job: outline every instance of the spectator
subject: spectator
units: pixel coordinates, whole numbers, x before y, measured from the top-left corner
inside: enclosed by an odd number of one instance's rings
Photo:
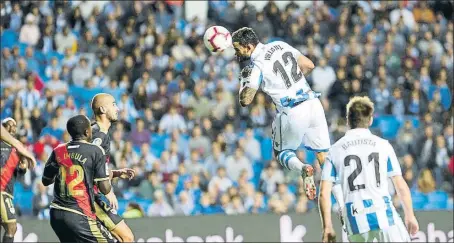
[[[61,74],[62,68],[60,64],[58,59],[55,57],[54,56],[51,60],[50,65],[47,66],[45,70],[46,78],[51,78],[53,72],[58,72],[59,76]],[[75,68],[73,71],[73,76],[79,77],[75,75],[74,76],[74,71],[76,74],[78,73]],[[74,77],[73,80],[74,82]],[[91,78],[91,75],[90,76]]]
[[[202,135],[201,127],[197,126],[193,129],[192,133],[192,137],[189,140],[189,149],[192,150],[197,150],[204,158],[207,157],[210,152],[210,141],[206,136]]]
[[[193,200],[191,199],[189,195],[186,191],[182,191],[179,195],[179,200],[175,207],[175,213],[176,215],[180,215],[189,216],[193,212],[194,208]]]
[[[47,88],[52,89],[54,95],[57,101],[63,101],[65,97],[68,92],[68,84],[59,79],[61,78],[60,77],[57,71],[54,71],[51,76],[51,79],[46,85]]]
[[[147,173],[145,179],[147,179],[141,182],[139,187],[138,192],[143,198],[148,199],[152,199],[154,195],[154,193],[158,190],[163,190],[163,188],[158,176],[157,172],[153,171]]]
[[[227,176],[225,167],[221,166],[217,169],[217,173],[215,176],[211,177],[211,179],[208,185],[208,188],[211,189],[213,188],[221,192],[225,192],[227,189],[233,185],[233,183]]]
[[[261,160],[261,150],[259,140],[255,139],[253,130],[251,128],[247,128],[249,129],[246,129],[244,144],[244,149],[245,153],[251,161],[257,161]]]
[[[145,214],[140,205],[134,202],[130,202],[127,207],[125,212],[124,212],[122,216],[126,219],[141,218],[145,217]]]
[[[200,153],[196,150],[192,150],[190,156],[190,158],[184,162],[184,163],[187,168],[189,173],[192,174],[197,174],[202,175],[200,174],[205,174],[206,170],[205,172],[204,166],[201,164]]]
[[[19,40],[20,42],[25,43],[29,45],[34,46],[37,44],[39,39],[41,35],[39,28],[36,23],[36,20],[33,14],[29,13],[25,18],[25,25],[22,26],[20,31]]]
[[[64,28],[62,33],[57,33],[55,37],[55,42],[57,50],[60,53],[64,53],[67,48],[74,51],[77,44],[77,40],[75,36],[71,31],[69,26],[64,27]]]
[[[246,210],[244,206],[243,205],[241,198],[238,196],[234,196],[232,199],[232,203],[229,205],[225,211],[226,214],[229,215],[235,215],[242,214],[246,213]]]
[[[249,176],[253,176],[253,170],[251,164],[251,162],[244,156],[243,151],[241,148],[237,148],[235,151],[234,155],[227,157],[226,162],[226,168],[227,174],[232,181],[237,181],[239,178],[241,172],[244,168],[247,171]]]
[[[186,44],[185,43],[183,38],[181,37],[179,37],[175,46],[173,46],[171,51],[172,55],[176,60],[180,62],[186,60],[190,60],[194,58],[195,56],[195,54],[191,47]]]
[[[418,180],[418,190],[424,193],[429,193],[435,191],[436,187],[434,178],[431,171],[428,169],[423,169],[421,172],[421,173]]]
[[[39,39],[36,47],[37,49],[42,51],[45,54],[56,50],[56,43],[55,43],[53,30],[51,26],[46,26],[44,29],[43,35],[42,38]]]
[[[164,193],[160,190],[158,190],[154,192],[154,201],[150,206],[147,211],[147,215],[150,216],[159,216],[161,217],[172,216],[174,215],[174,211],[170,205],[166,202],[164,198]]]
[[[139,118],[137,119],[136,120],[136,126],[134,130],[129,134],[130,139],[134,146],[140,146],[145,143],[149,143],[150,141],[151,136],[149,131],[148,128],[145,128],[143,119]]]
[[[169,113],[164,115],[161,119],[159,126],[159,131],[162,132],[169,133],[174,130],[177,129],[184,133],[186,130],[186,125],[183,117],[179,114],[177,112],[176,108],[172,106],[169,110]]]
[[[220,167],[224,167],[225,170],[226,157],[224,153],[222,152],[221,147],[218,142],[213,142],[212,145],[211,155],[208,156],[205,161],[205,167],[210,176],[214,176],[218,171]]]
[[[40,98],[40,94],[38,90],[35,89],[35,86],[34,81],[27,81],[27,85],[26,89],[22,90],[19,91],[17,95],[21,100],[23,105],[27,110],[32,111],[35,105],[38,104]]]
[[[92,68],[88,66],[88,62],[86,58],[84,57],[80,57],[78,65],[75,66],[72,72],[72,78],[74,85],[78,86],[79,87],[83,87],[86,80],[90,79],[91,78],[93,74],[93,70]]]

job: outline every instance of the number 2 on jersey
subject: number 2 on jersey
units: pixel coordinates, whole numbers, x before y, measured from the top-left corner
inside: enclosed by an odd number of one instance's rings
[[[83,181],[84,177],[83,170],[82,166],[78,165],[72,165],[70,168],[60,167],[60,172],[61,178],[60,185],[62,194],[66,194],[68,196],[83,196],[84,192],[83,190],[76,190],[73,188]],[[67,184],[66,183],[67,174],[67,170],[69,170],[69,174],[72,175],[77,174],[75,178]]]
[[[282,60],[284,61],[284,65],[287,66],[289,63],[289,58],[292,64],[291,73],[291,75],[294,83],[296,83],[301,79],[303,75],[301,71],[298,71],[298,65],[297,60],[296,60],[291,52],[284,52],[282,56]],[[279,60],[276,60],[273,65],[273,70],[275,74],[280,73],[280,74],[284,81],[287,88],[291,87],[292,85],[291,81],[284,68],[284,67]]]
[[[356,168],[347,179],[350,191],[360,190],[361,189],[365,189],[365,184],[354,185],[354,181],[357,177],[362,171],[362,167],[361,160],[358,156],[354,155],[348,155],[344,160],[344,165],[346,166],[350,166],[350,162],[353,160],[356,164]],[[374,161],[375,177],[376,177],[377,187],[381,186],[380,185],[380,181],[379,162],[379,154],[375,152],[371,153],[368,157],[369,162]]]

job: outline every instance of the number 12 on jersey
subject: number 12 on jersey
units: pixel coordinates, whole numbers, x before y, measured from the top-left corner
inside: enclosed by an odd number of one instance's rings
[[[298,65],[297,61],[291,52],[284,52],[282,56],[282,60],[284,61],[284,65],[287,66],[291,61],[291,76],[293,80],[293,83],[297,83],[303,76],[302,72],[298,70]],[[273,65],[273,71],[276,75],[279,73],[284,81],[287,88],[291,87],[292,83],[287,73],[282,64],[279,60],[276,60]]]
[[[351,166],[352,161],[356,163],[356,169],[352,172],[348,178],[348,183],[350,191],[354,191],[362,189],[365,189],[365,184],[361,184],[355,185],[354,182],[356,178],[360,175],[363,169],[360,157],[356,155],[348,155],[344,160],[344,164],[347,168],[347,166]],[[381,182],[380,178],[379,163],[379,153],[375,152],[372,152],[368,157],[368,159],[369,163],[373,161],[374,165],[375,174],[377,187],[379,187]]]

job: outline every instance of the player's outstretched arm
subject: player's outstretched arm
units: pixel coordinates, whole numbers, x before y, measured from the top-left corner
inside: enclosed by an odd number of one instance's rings
[[[323,231],[323,235],[322,240],[324,242],[335,242],[336,238],[335,232],[332,225],[331,212],[331,195],[332,187],[333,183],[330,181],[322,180],[320,186],[319,203],[318,201]]]
[[[260,86],[261,81],[262,77],[262,73],[260,69],[257,65],[251,64],[242,69],[241,72],[241,77],[240,79],[241,85],[239,93],[239,102],[242,107],[249,106],[247,105],[251,104],[254,99],[256,93]]]
[[[36,160],[31,152],[30,152],[23,146],[21,142],[14,138],[3,126],[4,125],[0,125],[0,136],[1,140],[2,140],[14,147],[20,155],[27,159],[29,164],[29,168],[33,168],[36,164]]]
[[[412,205],[411,194],[409,188],[407,184],[401,175],[399,175],[391,177],[397,193],[403,205],[405,216],[405,223],[409,232],[409,233],[413,235],[417,233],[419,229],[419,225],[414,214],[413,206]]]
[[[308,58],[307,57],[303,55],[299,55],[297,62],[298,62],[300,68],[304,75],[305,76],[307,76],[315,67],[314,63]]]

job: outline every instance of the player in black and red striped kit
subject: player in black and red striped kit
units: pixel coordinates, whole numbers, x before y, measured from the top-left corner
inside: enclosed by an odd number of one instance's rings
[[[110,157],[110,139],[109,130],[112,123],[118,121],[118,114],[119,110],[116,104],[115,98],[112,95],[104,93],[99,93],[93,97],[91,107],[95,118],[95,122],[92,125],[93,134],[92,143],[101,147],[106,151],[106,161],[109,165]],[[103,225],[121,242],[134,242],[134,236],[131,230],[122,218],[116,212],[117,207],[116,198],[112,199],[108,199],[95,188],[95,201],[96,215]],[[113,170],[111,172],[111,178],[121,177],[130,179],[134,177],[134,170],[125,168],[127,169]]]
[[[17,176],[25,173],[27,168],[27,163],[21,160],[19,155],[11,145],[2,140],[0,143],[0,176],[0,216],[1,224],[5,231],[2,240],[3,243],[12,243],[16,232],[16,215],[13,200],[14,183]],[[2,126],[14,137],[16,133],[17,127],[16,121],[11,118],[7,118],[2,121]]]
[[[65,144],[61,144],[54,149],[46,164],[43,174],[42,181],[45,186],[55,183],[54,190],[54,199],[51,204],[50,217],[51,226],[61,242],[114,242],[116,241],[111,234],[96,218],[93,187],[96,185],[100,192],[108,196],[113,195],[112,191],[109,172],[106,161],[106,156],[103,149],[99,146],[90,143],[92,135],[92,131],[89,120],[86,116],[78,115],[68,120],[67,125],[67,129],[73,140]]]

